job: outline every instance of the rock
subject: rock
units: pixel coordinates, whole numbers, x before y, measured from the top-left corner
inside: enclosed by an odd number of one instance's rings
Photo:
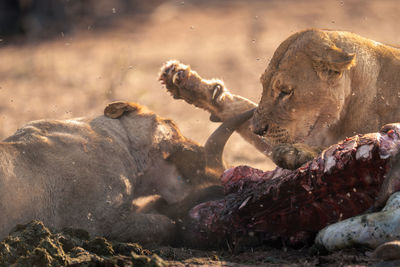
[[[400,196],[400,192],[396,192],[390,197],[385,207],[382,211],[358,216],[347,219],[337,223],[332,224],[326,227],[319,232],[315,240],[316,245],[323,247],[330,251],[341,249],[355,245],[360,246],[367,246],[373,248],[375,248],[382,244],[393,240],[400,239],[400,211],[399,206]]]
[[[376,257],[377,258],[384,260],[396,260],[400,259],[400,241],[398,240],[394,240],[396,241],[387,242],[381,245],[376,248],[372,255]]]

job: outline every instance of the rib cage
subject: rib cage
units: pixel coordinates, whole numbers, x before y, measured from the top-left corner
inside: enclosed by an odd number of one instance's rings
[[[273,171],[264,172],[247,166],[241,166],[225,171],[221,179],[227,193],[223,199],[215,201],[203,203],[193,208],[190,213],[191,228],[189,233],[204,241],[221,241],[227,238],[235,238],[254,234],[266,241],[274,240],[281,238],[291,244],[306,243],[320,230],[327,225],[359,214],[377,205],[376,198],[386,198],[384,190],[389,192],[387,188],[380,192],[390,165],[390,158],[397,153],[400,145],[399,134],[400,124],[392,124],[386,126],[378,133],[359,135],[347,139],[326,149],[316,158],[294,171],[285,170],[278,168]]]

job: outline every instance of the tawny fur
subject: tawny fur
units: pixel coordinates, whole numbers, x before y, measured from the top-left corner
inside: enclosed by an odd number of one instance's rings
[[[284,143],[302,142],[312,146],[327,146],[354,134],[358,133],[377,132],[382,125],[399,121],[400,111],[398,107],[400,103],[400,78],[398,74],[400,70],[400,50],[396,48],[376,42],[348,32],[321,30],[307,30],[292,35],[278,47],[269,65],[261,77],[261,82],[263,86],[263,94],[253,119],[253,125],[254,131]],[[279,133],[274,136],[274,130]]]
[[[202,78],[194,71],[190,67],[175,60],[170,60],[161,68],[160,79],[170,93],[177,99],[182,99],[191,104],[208,111],[211,113],[210,120],[215,121],[223,121],[236,116],[241,112],[258,107],[255,103],[243,97],[233,94],[226,88],[221,80],[215,79],[208,80]],[[267,137],[256,135],[250,128],[250,119],[236,130],[245,140],[256,147],[259,151],[268,156],[272,156],[273,161],[282,168],[294,169],[317,156],[320,151],[318,148],[310,148],[302,144],[283,144],[286,140],[284,135],[285,131],[276,127]]]
[[[167,243],[174,237],[176,226],[169,217],[153,211],[149,215],[139,211],[134,204],[142,197],[158,195],[167,205],[176,205],[204,183],[217,183],[216,177],[205,176],[204,147],[183,136],[175,124],[170,120],[162,118],[138,105],[118,102],[108,106],[105,111],[106,115],[113,114],[115,119],[104,116],[63,120],[42,120],[30,122],[0,144],[0,237],[4,237],[17,224],[26,223],[33,219],[40,219],[47,225],[54,228],[73,227],[87,229],[92,235],[100,235],[122,240],[130,240],[145,243]]]
[[[182,99],[187,102],[205,110],[211,113],[210,120],[215,121],[225,121],[249,110],[253,109],[258,106],[253,102],[241,96],[231,93],[221,80],[217,79],[211,79],[209,80],[201,78],[199,74],[188,66],[176,60],[169,60],[161,69],[159,80],[165,85],[167,89],[175,99]],[[272,144],[265,138],[254,134],[250,129],[250,120],[236,130],[246,141],[255,146],[258,150],[267,155],[272,151]]]

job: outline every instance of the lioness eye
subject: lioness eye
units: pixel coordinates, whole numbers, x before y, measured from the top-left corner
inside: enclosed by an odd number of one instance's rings
[[[339,71],[331,70],[329,68],[328,73],[330,75],[340,75],[341,73]]]
[[[284,96],[285,95],[290,95],[293,91],[294,90],[290,87],[286,86],[280,86],[279,91],[280,89],[280,95]]]
[[[290,93],[287,93],[281,92],[278,97],[279,98],[281,99],[285,97],[286,96],[290,96]]]

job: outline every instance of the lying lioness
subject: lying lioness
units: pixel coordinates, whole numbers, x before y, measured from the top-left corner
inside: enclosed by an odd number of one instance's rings
[[[0,143],[0,238],[6,236],[13,226],[37,219],[56,229],[67,227],[82,228],[94,235],[100,235],[124,241],[129,240],[145,243],[168,243],[175,236],[176,224],[172,219],[177,219],[193,205],[222,192],[210,185],[218,185],[218,177],[224,169],[221,156],[224,145],[230,134],[243,122],[251,118],[251,112],[235,119],[226,121],[209,139],[204,147],[181,135],[180,131],[171,120],[162,118],[138,105],[122,102],[117,102],[109,105],[105,110],[105,116],[64,120],[42,120],[31,122]],[[146,196],[158,197],[157,201],[146,201]]]
[[[306,30],[292,35],[279,46],[261,78],[263,89],[262,97],[253,118],[252,123],[254,132],[267,138],[276,144],[287,143],[305,143],[311,146],[325,147],[354,134],[378,131],[381,126],[385,124],[399,121],[400,115],[400,78],[398,74],[400,70],[400,49],[373,41],[348,32],[324,30]],[[284,152],[281,156],[281,165],[292,167],[298,167],[302,162],[286,162]],[[289,154],[296,152],[296,147],[280,146]]]

